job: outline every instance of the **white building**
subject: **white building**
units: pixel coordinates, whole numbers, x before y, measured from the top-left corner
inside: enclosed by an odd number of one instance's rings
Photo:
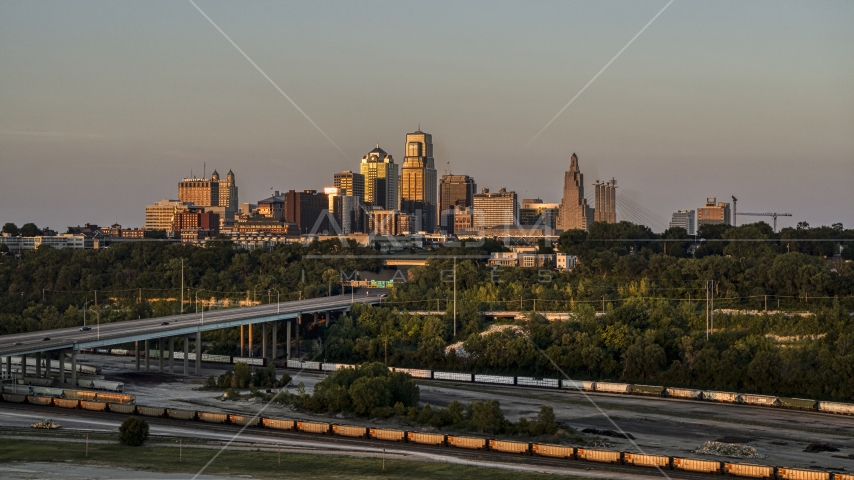
[[[689,235],[695,235],[695,210],[679,210],[672,214],[672,219],[669,225],[669,228],[679,227],[685,229]]]
[[[0,243],[4,244],[9,248],[10,252],[17,253],[34,250],[42,245],[46,245],[57,248],[91,249],[95,247],[92,239],[81,234],[62,234],[55,236],[44,236],[24,237],[0,236]]]

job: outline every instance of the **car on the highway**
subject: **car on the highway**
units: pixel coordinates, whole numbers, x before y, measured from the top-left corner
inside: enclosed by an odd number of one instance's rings
[[[81,331],[90,331],[92,327],[84,326],[79,329]]]
[[[52,339],[49,337],[45,337],[44,336],[43,341],[48,341]]]
[[[14,342],[13,346],[18,346],[23,345],[23,342]]]
[[[160,323],[162,324],[160,325],[169,325],[169,322],[165,321]]]

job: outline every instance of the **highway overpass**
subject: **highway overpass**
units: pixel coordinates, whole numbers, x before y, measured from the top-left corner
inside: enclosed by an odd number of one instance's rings
[[[305,314],[315,314],[320,312],[347,311],[353,303],[370,304],[380,303],[382,299],[380,292],[370,292],[362,295],[343,295],[277,303],[256,306],[127,321],[89,326],[90,330],[83,330],[79,327],[40,331],[0,336],[0,357],[5,357],[5,377],[11,377],[11,356],[23,356],[22,369],[26,364],[26,355],[35,355],[39,360],[44,353],[59,351],[60,359],[60,385],[68,383],[64,370],[65,356],[70,354],[72,367],[70,374],[72,386],[76,384],[76,354],[79,350],[131,343],[144,342],[147,353],[149,341],[157,340],[161,352],[165,351],[164,339],[169,341],[169,356],[164,358],[169,362],[170,373],[174,373],[174,338],[184,338],[184,373],[188,375],[189,341],[195,337],[196,373],[201,369],[201,333],[226,328],[240,327],[262,324],[262,356],[267,356],[268,324],[272,327],[272,339],[276,338],[277,323],[281,321],[295,321]],[[34,378],[50,381],[50,362],[45,362],[46,371],[42,372],[42,362],[38,360]],[[140,368],[140,348],[136,348],[136,368]],[[286,327],[288,348],[290,343],[291,327]],[[164,355],[160,354],[159,361],[162,372]],[[24,367],[23,375],[26,379],[30,373]],[[275,342],[271,342],[270,356],[275,348]],[[146,354],[145,361],[148,370],[150,360]],[[243,332],[241,327],[241,348],[243,344]],[[286,354],[290,357],[290,347]]]

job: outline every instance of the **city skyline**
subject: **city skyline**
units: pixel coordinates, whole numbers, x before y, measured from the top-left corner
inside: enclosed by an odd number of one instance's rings
[[[560,178],[572,150],[583,156],[586,187],[615,176],[621,180],[619,195],[642,205],[666,222],[674,210],[699,208],[706,197],[739,197],[741,212],[792,212],[777,226],[854,224],[847,187],[854,181],[854,130],[850,25],[854,12],[850,4],[691,4],[675,2],[526,150],[521,147],[666,4],[545,4],[537,8],[514,5],[485,11],[478,5],[443,4],[416,21],[440,29],[445,35],[429,40],[407,31],[402,20],[414,5],[363,4],[326,11],[323,6],[258,6],[244,11],[224,4],[200,2],[200,6],[293,98],[345,153],[339,152],[264,80],[191,6],[178,4],[122,5],[3,4],[0,8],[0,60],[9,67],[0,72],[5,115],[0,115],[0,151],[5,169],[0,185],[4,221],[31,222],[58,229],[87,222],[141,226],[145,220],[140,205],[175,196],[173,181],[203,167],[236,170],[243,200],[254,201],[269,196],[269,190],[323,189],[334,172],[353,169],[370,146],[379,143],[396,159],[406,158],[399,137],[418,126],[434,135],[436,172],[472,175],[480,186],[515,190],[520,197],[560,202]],[[347,46],[357,25],[370,20],[382,21],[400,41],[356,38]],[[358,77],[378,65],[389,74],[374,85]],[[417,46],[429,53],[418,58],[421,69],[400,53]],[[321,39],[307,28],[318,21],[330,38]],[[276,20],[294,28],[249,28]]]

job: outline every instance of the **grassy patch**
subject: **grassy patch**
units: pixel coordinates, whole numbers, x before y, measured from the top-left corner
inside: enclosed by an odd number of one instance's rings
[[[401,478],[416,479],[420,478],[477,479],[490,480],[528,478],[553,478],[553,475],[526,473],[490,468],[483,468],[441,463],[394,460],[385,459],[385,472],[382,472],[382,459],[283,453],[264,451],[225,451],[203,472],[212,475],[250,475],[256,478]],[[183,473],[195,474],[216,454],[216,449],[183,448],[183,460],[179,462],[179,449],[155,446],[127,447],[118,445],[90,444],[88,457],[84,457],[85,447],[82,443],[75,443],[14,439],[0,439],[0,462],[46,462],[50,463],[71,462],[84,465],[125,468],[145,472]]]

